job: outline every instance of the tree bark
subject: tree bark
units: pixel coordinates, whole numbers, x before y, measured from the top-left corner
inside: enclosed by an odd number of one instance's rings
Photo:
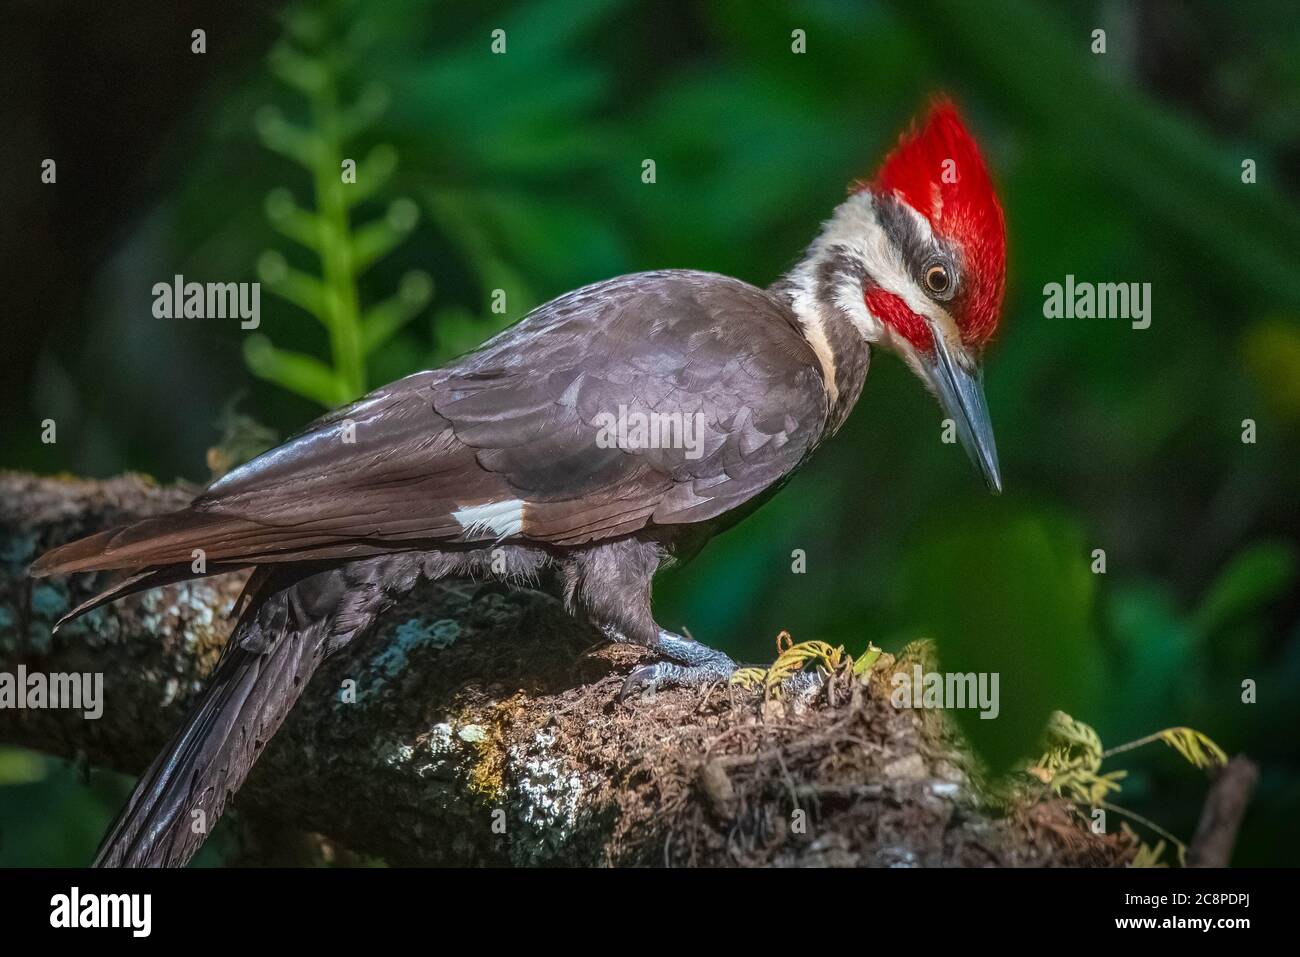
[[[1238,755],[1217,771],[1214,782],[1204,805],[1197,830],[1188,848],[1186,864],[1190,867],[1225,867],[1230,864],[1237,833],[1259,778],[1258,767],[1246,757]]]
[[[373,633],[326,662],[234,801],[237,813],[256,816],[259,833],[307,830],[352,853],[399,864],[992,865],[1117,865],[1135,850],[1123,835],[1095,836],[1068,802],[1045,796],[1014,803],[985,793],[978,767],[941,714],[893,709],[884,674],[863,682],[842,671],[810,702],[780,702],[734,687],[667,692],[618,706],[613,698],[640,651],[607,644],[548,595],[451,582],[423,585],[383,618]],[[91,613],[51,637],[52,622],[109,580],[104,574],[30,582],[25,569],[43,550],[74,537],[185,504],[195,489],[160,486],[133,475],[101,482],[0,472],[0,672],[102,673],[103,717],[88,721],[80,711],[0,709],[0,741],[127,772],[141,772],[174,729],[213,665],[230,629],[227,615],[244,579],[234,574],[166,587]]]

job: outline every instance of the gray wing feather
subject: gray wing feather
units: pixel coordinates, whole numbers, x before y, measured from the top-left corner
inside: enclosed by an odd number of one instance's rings
[[[787,307],[755,287],[723,276],[684,270],[631,275],[589,286],[554,300],[451,366],[407,377],[319,420],[295,438],[215,482],[187,510],[66,546],[41,559],[37,573],[190,562],[193,547],[204,547],[209,561],[255,563],[317,556],[362,555],[421,544],[493,540],[493,529],[456,521],[457,509],[518,499],[526,503],[520,538],[567,545],[625,534],[654,525],[672,525],[712,519],[776,486],[793,472],[822,435],[828,413],[820,368]],[[700,416],[696,447],[604,448],[597,441],[602,416],[651,416]]]

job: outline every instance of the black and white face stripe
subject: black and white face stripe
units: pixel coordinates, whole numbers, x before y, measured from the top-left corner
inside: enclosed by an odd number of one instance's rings
[[[869,353],[854,343],[881,344],[897,354],[932,388],[929,355],[922,355],[906,336],[872,312],[865,299],[873,287],[892,294],[927,324],[936,340],[942,340],[958,362],[971,358],[954,317],[960,315],[969,292],[960,248],[935,233],[929,221],[898,197],[861,190],[841,203],[802,259],[772,290],[792,306],[829,379],[833,375],[832,410],[851,406],[860,393]]]
[[[960,250],[934,233],[925,220],[896,196],[878,196],[873,194],[872,199],[878,221],[893,245],[901,252],[903,260],[913,280],[927,297],[952,311],[950,306],[964,291]],[[943,288],[935,288],[928,279],[933,269],[941,269],[946,279]]]
[[[823,310],[834,306],[836,319],[847,317],[863,339],[902,352],[903,346],[888,326],[868,310],[862,298],[867,280],[902,299],[912,311],[940,324],[947,316],[943,306],[926,291],[924,280],[925,260],[937,253],[952,261],[952,252],[936,244],[927,221],[896,199],[882,204],[872,192],[865,190],[849,196],[826,222],[804,258],[780,283],[797,314],[814,335],[825,336]],[[833,275],[838,281],[824,281]]]

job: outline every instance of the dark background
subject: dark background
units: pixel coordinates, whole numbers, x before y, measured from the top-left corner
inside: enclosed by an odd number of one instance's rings
[[[252,281],[267,249],[318,278],[318,258],[273,228],[265,201],[278,188],[313,210],[313,161],[268,149],[277,115],[318,134],[347,121],[293,82],[324,83],[343,106],[381,94],[385,108],[337,144],[336,157],[396,156],[396,172],[373,197],[351,210],[352,239],[398,204],[393,249],[355,284],[363,308],[390,297],[413,270],[434,281],[427,306],[412,281],[401,328],[365,358],[368,388],[449,358],[558,293],[618,273],[661,267],[711,268],[764,286],[789,267],[854,178],[869,174],[912,116],[940,89],[959,101],[1000,184],[1009,230],[1008,303],[985,376],[1008,492],[991,499],[957,447],[941,444],[938,408],[897,360],[877,355],[862,402],[842,434],[767,507],[658,585],[659,619],[743,657],[769,661],[779,629],[859,650],[933,637],[945,669],[1000,672],[1003,718],[971,729],[994,764],[1028,753],[1049,709],[1064,708],[1114,744],[1184,724],[1260,761],[1264,777],[1239,844],[1237,863],[1296,864],[1300,802],[1300,564],[1300,17],[1293,2],[958,2],[598,2],[311,4],[11,1],[0,6],[0,265],[2,466],[103,477],[128,469],[204,483],[214,445],[229,460],[257,445],[252,420],[285,436],[324,408],[301,392],[340,389],[326,329],[263,285],[259,337],[230,320],[155,320],[151,287],[179,272],[196,281]],[[0,864],[83,864],[121,797],[123,782],[19,751],[0,749]],[[1189,837],[1205,780],[1159,743],[1106,764],[1132,771],[1115,802]],[[1069,275],[1088,281],[1152,283],[1152,327],[1134,331],[1125,320],[1044,319],[1042,286]],[[293,370],[268,342],[319,361]],[[40,162],[57,160],[57,184],[40,183]],[[506,30],[507,54],[490,53],[490,31]],[[490,312],[491,290],[507,291],[506,315]],[[807,53],[791,53],[791,30],[806,30]],[[207,30],[207,53],[191,53],[193,29]],[[806,551],[807,573],[791,574],[792,550]],[[40,442],[45,418],[57,421],[57,443]],[[657,183],[641,182],[643,159],[656,160]],[[1244,680],[1257,683],[1258,704],[1242,704]],[[1089,51],[1096,28],[1106,30],[1106,54]],[[1245,158],[1257,162],[1258,182],[1241,182]],[[1258,441],[1242,443],[1242,420],[1255,420]],[[1090,570],[1096,548],[1106,550],[1105,575]]]

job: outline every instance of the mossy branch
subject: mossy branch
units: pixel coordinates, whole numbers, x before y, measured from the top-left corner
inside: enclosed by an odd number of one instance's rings
[[[1121,864],[1132,848],[1115,836],[1092,835],[1057,799],[1038,804],[1032,818],[1003,812],[964,770],[972,761],[938,723],[892,707],[880,675],[837,674],[829,678],[840,690],[804,703],[774,701],[744,690],[668,691],[620,707],[613,696],[642,653],[628,646],[602,645],[596,631],[570,617],[557,599],[534,591],[485,592],[470,582],[423,586],[382,618],[374,632],[325,663],[235,799],[235,812],[274,830],[311,831],[357,853],[399,864],[539,864],[856,865]],[[25,569],[37,553],[73,537],[182,505],[194,489],[161,487],[134,476],[101,483],[0,472],[0,669],[12,671],[19,663],[48,672],[101,672],[104,677],[104,717],[92,722],[73,710],[0,710],[0,741],[129,772],[142,770],[180,720],[220,653],[242,577],[216,578],[172,586],[101,609],[51,636],[49,627],[68,607],[105,583],[97,576],[28,582]],[[789,659],[831,665],[835,648],[808,657],[791,643]]]

